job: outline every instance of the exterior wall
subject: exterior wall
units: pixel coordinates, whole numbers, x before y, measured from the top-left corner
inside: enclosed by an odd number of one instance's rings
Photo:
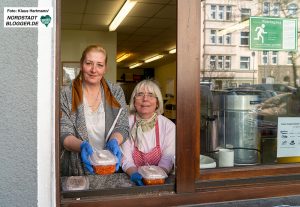
[[[0,206],[55,206],[55,179],[54,142],[55,138],[54,133],[54,106],[55,98],[54,94],[55,56],[55,27],[46,29],[30,28],[4,28],[3,24],[4,20],[4,7],[30,7],[53,8],[54,12],[53,21],[55,21],[55,5],[54,0],[45,0],[41,1],[33,0],[2,0],[0,3],[0,17],[1,21],[0,32],[0,44],[1,86],[2,90],[0,97],[0,126],[1,148],[0,153],[1,161],[0,184],[1,188],[0,199]]]
[[[0,199],[0,206],[37,206],[37,75],[38,69],[37,65],[38,49],[37,41],[38,39],[38,33],[37,29],[25,28],[3,28],[3,15],[4,7],[21,7],[36,7],[38,4],[37,0],[17,0],[13,1],[3,0],[0,3],[0,17],[1,21],[0,32],[0,44],[1,86],[2,90],[0,97],[0,125],[1,147],[0,153],[1,161],[0,184],[1,188]]]

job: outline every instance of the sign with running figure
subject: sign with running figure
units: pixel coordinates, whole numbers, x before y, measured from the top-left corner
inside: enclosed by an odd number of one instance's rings
[[[297,33],[298,31],[297,24],[298,26],[297,19],[293,18],[286,18],[264,17],[250,17],[250,50],[268,50],[277,51],[281,50],[290,51],[297,51]]]

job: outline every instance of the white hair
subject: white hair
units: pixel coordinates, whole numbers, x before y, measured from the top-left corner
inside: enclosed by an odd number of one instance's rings
[[[136,110],[134,104],[136,94],[146,89],[150,92],[154,94],[157,98],[158,105],[156,109],[156,110],[157,115],[163,114],[164,110],[163,109],[163,100],[162,95],[160,89],[158,85],[155,81],[148,79],[147,79],[138,83],[135,87],[131,95],[131,97],[129,107],[129,113],[132,114],[136,112]]]

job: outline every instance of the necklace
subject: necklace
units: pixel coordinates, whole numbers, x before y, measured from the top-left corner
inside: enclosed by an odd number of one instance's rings
[[[90,105],[87,99],[86,102],[88,106],[89,108],[90,106],[91,111],[96,111],[96,110],[98,107],[100,103],[101,102],[98,102],[99,97],[100,93],[100,88],[99,88],[96,98],[92,101],[92,105],[91,103]],[[87,90],[86,91],[86,87],[85,89],[87,96],[90,96]]]

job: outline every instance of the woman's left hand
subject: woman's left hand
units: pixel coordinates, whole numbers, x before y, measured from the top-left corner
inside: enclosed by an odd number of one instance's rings
[[[107,143],[105,148],[112,152],[118,159],[116,165],[116,171],[120,170],[119,169],[122,157],[122,154],[119,147],[118,141],[116,139],[112,138],[113,139],[110,139]]]

